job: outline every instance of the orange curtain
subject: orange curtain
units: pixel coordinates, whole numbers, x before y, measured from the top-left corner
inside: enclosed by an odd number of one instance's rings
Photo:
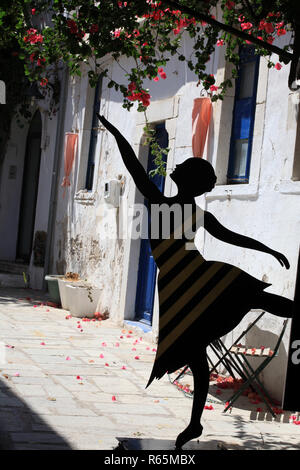
[[[196,98],[194,101],[194,105],[192,113],[192,149],[194,157],[203,157],[203,153],[205,145],[207,133],[212,113],[212,106],[210,98]]]
[[[63,181],[61,185],[64,189],[63,197],[65,196],[65,192],[67,187],[71,185],[69,177],[71,172],[77,148],[78,134],[72,133],[67,133],[65,134],[64,157],[64,176]]]

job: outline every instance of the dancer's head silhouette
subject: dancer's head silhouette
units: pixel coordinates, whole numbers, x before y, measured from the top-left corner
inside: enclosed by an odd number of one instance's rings
[[[186,196],[195,197],[210,191],[214,188],[217,179],[213,167],[208,161],[198,158],[190,157],[182,163],[177,165],[174,171],[170,174],[170,178],[175,182],[178,188],[178,196]]]

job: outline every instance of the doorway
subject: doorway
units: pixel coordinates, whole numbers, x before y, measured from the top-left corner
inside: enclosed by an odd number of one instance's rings
[[[151,252],[150,242],[148,238],[146,239],[141,239],[138,274],[136,297],[135,312],[136,320],[152,325],[153,310],[157,268]],[[161,148],[168,148],[168,134],[165,127],[165,123],[155,125],[156,139]],[[162,193],[164,191],[165,177],[157,174],[151,178]],[[153,155],[149,149],[147,173],[155,168]],[[144,199],[144,206],[148,208],[148,200]]]
[[[19,218],[18,237],[16,255],[16,261],[29,264],[32,250],[34,225],[35,225],[36,207],[38,189],[41,151],[42,122],[40,113],[38,110],[32,119],[27,136],[25,156],[22,187],[20,210]]]

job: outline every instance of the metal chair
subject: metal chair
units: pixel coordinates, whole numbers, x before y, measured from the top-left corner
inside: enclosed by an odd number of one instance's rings
[[[225,413],[240,396],[246,388],[250,386],[255,389],[258,394],[265,403],[272,416],[276,416],[269,403],[273,403],[271,399],[258,377],[258,376],[274,357],[278,356],[278,350],[287,326],[288,319],[284,320],[282,329],[273,351],[269,348],[247,348],[239,346],[236,344],[231,347],[229,351],[230,355],[236,359],[242,369],[244,374],[248,378],[234,395],[228,400],[227,404],[224,410]],[[264,359],[262,363],[254,370],[246,357],[260,357]],[[238,344],[238,341],[234,342]]]
[[[215,365],[207,352],[207,358],[210,365],[210,375],[216,370],[218,366],[222,364],[227,371],[234,380],[236,377],[234,371],[244,380],[247,380],[247,376],[244,372],[238,360],[235,359],[230,353],[231,348],[227,348],[222,340],[220,339],[211,342],[209,346],[217,357],[219,359]],[[232,346],[240,341],[247,333],[260,319],[266,312],[262,312],[240,335],[235,341]],[[173,381],[173,383],[177,381],[184,375],[188,372],[188,367],[187,365]]]

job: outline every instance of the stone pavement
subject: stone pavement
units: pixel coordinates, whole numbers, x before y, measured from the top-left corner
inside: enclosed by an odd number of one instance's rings
[[[155,346],[139,329],[113,325],[110,320],[85,322],[76,318],[69,318],[69,312],[45,305],[46,296],[40,292],[22,289],[0,288],[0,449],[28,449],[35,450],[76,449],[111,450],[118,445],[117,437],[135,441],[135,445],[151,448],[172,449],[177,435],[188,424],[192,401],[171,384],[167,376],[145,389],[155,355]],[[289,421],[290,412],[286,412],[274,419],[266,413],[256,411],[257,405],[251,405],[240,400],[230,413],[222,413],[224,407],[211,386],[208,404],[214,408],[204,410],[203,418],[204,432],[199,440],[195,440],[185,446],[183,450],[196,449],[244,449],[300,449],[300,427]]]

